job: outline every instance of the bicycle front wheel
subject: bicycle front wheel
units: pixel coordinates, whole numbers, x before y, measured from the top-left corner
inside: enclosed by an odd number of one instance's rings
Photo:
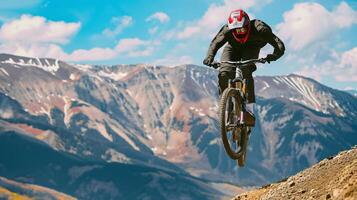
[[[242,140],[243,129],[239,126],[238,122],[240,117],[240,115],[242,108],[242,99],[240,95],[239,91],[233,88],[227,88],[223,93],[220,100],[220,105],[219,109],[220,113],[220,126],[222,141],[225,149],[230,158],[234,159],[238,159],[243,155],[244,151],[243,144],[244,142],[238,140]]]

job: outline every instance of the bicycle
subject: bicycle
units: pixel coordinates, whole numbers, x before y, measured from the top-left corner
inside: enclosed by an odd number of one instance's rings
[[[237,77],[232,80],[230,78],[228,86],[223,92],[220,99],[219,110],[219,115],[221,135],[225,150],[230,157],[238,162],[238,166],[243,167],[245,163],[248,143],[250,133],[252,129],[255,125],[255,119],[254,115],[246,110],[247,97],[246,84],[246,79],[241,79]],[[243,61],[231,61],[213,62],[212,67],[217,68],[221,67],[221,63],[227,63],[232,64],[236,69],[240,66],[244,66],[257,63],[264,63],[267,61],[262,58],[258,59],[255,59]],[[237,69],[235,73],[238,73]]]

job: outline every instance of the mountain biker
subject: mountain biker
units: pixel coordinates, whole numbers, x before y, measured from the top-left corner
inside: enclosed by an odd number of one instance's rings
[[[224,48],[221,58],[221,61],[238,61],[258,58],[261,47],[262,48],[268,43],[274,47],[274,51],[266,56],[265,60],[269,63],[278,59],[284,54],[285,48],[283,42],[277,36],[272,33],[272,29],[264,22],[256,19],[250,21],[248,14],[242,10],[238,9],[231,12],[228,19],[228,23],[224,25],[213,39],[209,47],[206,58],[204,59],[203,64],[210,66],[213,62],[217,52],[223,45],[227,44]],[[253,64],[248,66],[240,67],[238,71],[238,76],[247,80],[247,99],[248,103],[255,103],[254,84],[252,73],[256,70],[256,66]],[[234,79],[236,75],[236,69],[232,68],[230,63],[222,63],[218,76],[219,80],[220,96],[228,86],[228,79]]]

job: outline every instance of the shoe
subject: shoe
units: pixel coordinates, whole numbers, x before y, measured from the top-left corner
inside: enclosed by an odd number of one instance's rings
[[[247,126],[251,126],[251,127],[255,126],[255,117],[253,113],[249,111],[246,111],[242,114],[244,114],[244,121]]]

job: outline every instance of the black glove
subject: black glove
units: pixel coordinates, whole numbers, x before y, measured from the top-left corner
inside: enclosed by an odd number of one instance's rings
[[[273,54],[269,54],[265,57],[267,58],[263,58],[269,63],[272,61],[276,61],[277,60],[277,56]]]
[[[214,58],[210,56],[206,57],[203,61],[203,64],[209,66],[211,66],[214,60]]]

